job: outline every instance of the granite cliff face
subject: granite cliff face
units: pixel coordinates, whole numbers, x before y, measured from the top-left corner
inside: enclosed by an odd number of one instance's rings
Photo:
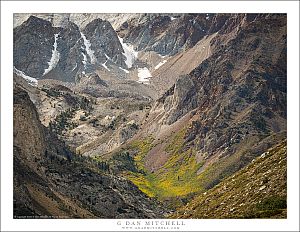
[[[127,68],[125,61],[124,54],[123,56],[124,51],[119,41],[117,33],[114,30],[109,22],[99,19],[95,19],[87,25],[83,31],[86,35],[91,44],[92,44],[91,49],[93,49],[95,57],[99,63],[114,63],[120,67]]]
[[[202,38],[206,35],[209,28],[210,22],[213,15],[209,16],[209,14],[177,14],[173,15],[151,14],[145,14],[138,18],[134,18],[124,23],[117,31],[126,41],[136,45],[137,50],[154,51],[163,56],[169,55],[171,56],[182,50],[192,47]]]
[[[53,27],[50,22],[31,15],[24,23],[14,29],[14,66],[29,76],[38,79],[45,79],[49,78],[69,82],[75,82],[78,76],[86,73],[90,73],[101,67],[109,70],[109,66],[113,65],[124,69],[128,68],[125,62],[126,58],[123,48],[116,33],[109,22],[100,19],[96,19],[91,22],[82,30],[75,24],[69,21],[65,22],[63,27]]]
[[[14,29],[14,66],[18,69],[24,72],[28,75],[34,77],[41,77],[48,66],[47,62],[51,59],[52,51],[52,47],[55,41],[54,34],[58,33],[59,29],[53,28],[50,22],[34,17],[30,17],[27,21],[23,23],[23,26]]]
[[[174,87],[174,93],[166,98],[164,106],[167,112],[166,123],[171,124],[187,113],[194,109],[194,125],[187,134],[203,134],[200,140],[210,137],[207,133],[211,132],[216,133],[217,143],[222,144],[222,135],[227,130],[232,131],[227,139],[239,137],[238,142],[248,134],[257,133],[268,134],[286,130],[286,116],[286,24],[285,17],[266,17],[247,22],[246,16],[237,23],[242,26],[234,37],[229,37],[232,32],[226,27],[220,30],[228,32],[216,37],[211,43],[222,44],[216,47],[213,55],[188,75],[179,78]],[[210,151],[206,150],[203,153],[216,151],[216,142]],[[230,38],[230,42],[222,42]],[[239,135],[233,133],[238,131]],[[232,28],[228,22],[228,27]],[[245,124],[246,120],[250,124]],[[193,133],[193,129],[198,131]]]
[[[55,27],[49,22],[33,16],[31,16],[22,24],[14,29],[14,67],[22,71],[29,76],[40,79],[53,75],[58,79],[62,79],[66,81],[72,81],[72,75],[74,76],[80,67],[82,62],[78,59],[81,52],[75,50],[74,47],[79,47],[84,44],[81,40],[81,45],[77,44],[81,36],[78,28],[75,24],[69,23],[65,28]],[[73,67],[78,63],[79,65],[76,71]]]

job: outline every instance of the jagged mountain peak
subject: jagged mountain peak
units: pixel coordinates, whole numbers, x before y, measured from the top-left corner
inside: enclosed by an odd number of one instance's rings
[[[75,82],[77,74],[94,72],[97,68],[104,68],[110,72],[109,65],[116,66],[117,70],[120,68],[127,69],[125,52],[116,33],[109,22],[101,19],[96,19],[91,22],[82,30],[75,24],[70,21],[60,28],[54,27],[48,21],[32,16],[25,22],[14,29],[14,57],[15,67],[30,77],[42,79],[47,78],[63,80],[71,82]],[[28,46],[28,40],[30,40],[31,46]],[[37,36],[33,36],[32,33],[37,34]]]
[[[103,64],[107,60],[108,60],[123,68],[128,68],[125,64],[123,55],[121,54],[124,52],[122,46],[119,41],[117,34],[109,22],[105,20],[100,19],[96,19],[87,24],[83,31],[89,40],[91,44],[91,48],[95,51],[95,56],[99,59],[99,63]]]
[[[52,25],[51,22],[50,22],[46,20],[44,20],[38,17],[32,15],[25,21],[25,25],[28,26],[32,27],[35,26],[50,26]]]

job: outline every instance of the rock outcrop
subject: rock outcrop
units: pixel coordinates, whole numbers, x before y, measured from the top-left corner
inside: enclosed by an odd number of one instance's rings
[[[65,147],[64,143],[58,140],[55,135],[51,133],[40,124],[36,110],[27,93],[19,87],[14,88],[14,217],[17,218],[84,218],[158,218],[163,217],[164,210],[155,202],[148,198],[135,185],[123,178],[113,176],[102,170],[95,164],[87,159],[76,156]]]
[[[211,44],[214,48],[213,54],[187,75],[181,76],[171,88],[160,98],[155,102],[144,125],[144,129],[137,135],[142,137],[152,135],[155,139],[151,144],[151,148],[143,158],[153,164],[156,159],[164,160],[155,172],[151,173],[151,167],[147,166],[151,178],[156,178],[157,186],[162,186],[167,178],[176,191],[177,182],[167,174],[174,171],[174,175],[189,176],[183,183],[187,183],[191,178],[196,178],[190,186],[195,192],[210,189],[226,177],[232,174],[248,164],[251,160],[259,155],[263,148],[268,149],[281,139],[286,137],[286,82],[287,78],[286,67],[286,15],[257,15],[253,17],[238,14],[226,20],[218,35],[212,39]],[[173,163],[177,154],[178,162],[185,160],[182,167],[188,164],[191,168],[187,170]],[[161,157],[156,156],[155,150],[159,150]],[[170,170],[171,162],[174,168]]]
[[[75,82],[78,75],[91,73],[100,68],[111,72],[110,65],[115,66],[118,72],[122,72],[119,68],[127,69],[125,52],[116,32],[108,21],[96,19],[87,24],[84,29],[80,29],[77,25],[70,21],[66,21],[62,27],[55,27],[48,21],[31,15],[27,20],[14,29],[14,66],[29,76],[38,79],[54,79],[66,82]]]
[[[231,36],[232,30],[237,30],[226,20],[228,27],[221,29],[228,32],[216,37],[212,43],[217,43],[214,54],[188,75],[179,78],[170,94],[160,99],[157,104],[162,104],[166,113],[164,121],[168,124],[172,124],[187,113],[195,109],[194,122],[198,122],[197,127],[192,127],[188,133],[198,134],[200,141],[208,141],[212,133],[216,134],[214,141],[207,147],[204,142],[199,147],[203,153],[211,153],[216,151],[218,146],[225,148],[230,139],[238,137],[237,143],[248,134],[263,133],[275,133],[286,130],[286,124],[282,123],[286,118],[286,32],[285,15],[271,18],[266,16],[247,23],[247,16],[240,17],[238,25],[242,25],[234,37]],[[224,135],[229,135],[223,142]],[[224,44],[225,39],[230,41]],[[269,38],[269,34],[274,35]],[[245,125],[245,121],[250,122]],[[192,130],[198,130],[193,133]],[[272,48],[276,45],[276,49]]]
[[[120,42],[117,34],[109,22],[101,19],[96,19],[87,24],[83,31],[83,32],[88,40],[89,40],[91,44],[91,48],[94,52],[96,60],[95,62],[100,64],[104,64],[108,65],[113,63],[122,68],[127,69],[125,62],[124,51]]]
[[[55,39],[54,34],[58,33],[60,29],[58,28],[53,28],[50,22],[41,19],[33,16],[30,16],[28,20],[18,27],[14,29],[14,65],[17,69],[22,71],[28,75],[36,78],[43,76],[44,70],[48,68],[48,62],[50,61],[52,54],[52,50]]]

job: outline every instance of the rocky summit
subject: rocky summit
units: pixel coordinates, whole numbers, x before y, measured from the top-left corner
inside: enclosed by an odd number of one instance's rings
[[[286,162],[287,126],[287,14],[166,14],[14,14],[14,217],[98,218],[287,218]]]

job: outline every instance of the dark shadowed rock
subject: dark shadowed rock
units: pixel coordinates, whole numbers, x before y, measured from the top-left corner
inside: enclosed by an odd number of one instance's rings
[[[52,54],[52,50],[54,42],[54,34],[59,32],[60,28],[53,28],[50,22],[41,19],[33,16],[31,16],[21,25],[14,29],[14,66],[19,70],[23,71],[28,75],[33,77],[38,78],[42,77],[45,69],[49,67],[47,62],[51,59]]]
[[[213,30],[209,31],[214,14],[181,14],[174,16],[172,14],[168,15],[158,14],[145,14],[139,18],[135,18],[125,23],[118,29],[118,33],[127,41],[136,45],[137,50],[154,51],[162,55],[173,55],[182,50],[190,48],[193,46],[202,38],[207,34],[214,33]]]
[[[117,34],[108,21],[103,20],[99,19],[95,19],[87,25],[83,31],[87,38],[91,43],[91,47],[93,50],[96,57],[98,63],[104,63],[108,60],[114,63],[123,68],[127,68],[124,55],[121,53],[124,53],[123,49],[121,45]]]

